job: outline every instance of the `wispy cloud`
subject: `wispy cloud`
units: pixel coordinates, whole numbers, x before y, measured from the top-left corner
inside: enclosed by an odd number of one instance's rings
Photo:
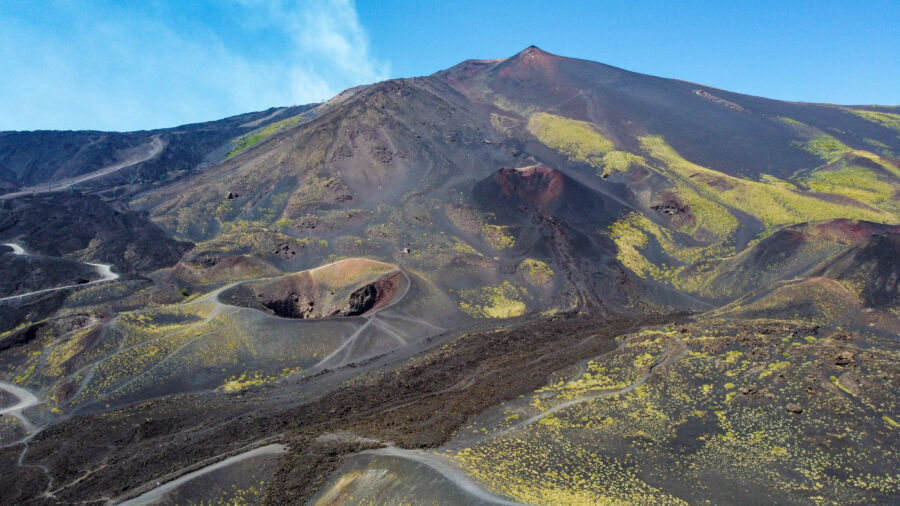
[[[312,2],[302,0],[265,2],[243,0],[245,5],[264,6],[268,12],[268,19],[274,24],[273,28],[279,27],[288,34],[293,46],[291,76],[292,90],[295,102],[302,102],[310,97],[333,95],[338,92],[330,83],[352,81],[359,83],[368,83],[386,79],[390,71],[389,63],[375,60],[370,54],[368,36],[361,24],[353,2],[349,0],[328,0]]]
[[[83,2],[57,4],[47,16],[57,21],[43,25],[0,13],[0,67],[8,70],[0,74],[0,129],[99,129],[122,130],[155,128],[211,119],[273,106],[308,103],[326,99],[347,87],[385,79],[389,74],[389,64],[372,57],[368,38],[352,2],[344,0],[262,2],[247,0],[228,4],[226,26],[198,24],[185,28],[170,20],[166,10],[133,12],[122,8],[110,13],[101,6]],[[254,35],[273,41],[247,50],[242,42]]]

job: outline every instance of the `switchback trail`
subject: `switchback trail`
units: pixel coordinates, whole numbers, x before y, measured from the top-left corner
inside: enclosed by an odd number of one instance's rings
[[[18,399],[17,403],[11,406],[0,409],[0,415],[8,415],[19,419],[29,433],[35,432],[35,426],[23,416],[22,411],[30,407],[40,404],[41,401],[33,394],[27,390],[7,382],[0,381],[0,389],[14,396]]]
[[[0,298],[0,302],[16,300],[35,295],[73,288],[79,287],[83,287],[111,281],[117,280],[120,276],[112,271],[112,265],[86,262],[86,265],[91,265],[102,278],[85,283],[68,285],[44,289]],[[2,243],[13,249],[13,254],[23,256],[28,255],[22,247],[14,243]]]

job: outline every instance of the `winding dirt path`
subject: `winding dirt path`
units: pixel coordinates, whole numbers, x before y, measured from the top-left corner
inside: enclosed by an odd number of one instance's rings
[[[398,304],[408,293],[411,286],[411,281],[406,273],[399,269],[387,274],[402,273],[407,283],[404,291],[386,305],[361,316],[366,321],[346,337],[342,338],[341,344],[326,357],[312,367],[310,371],[317,371],[329,366],[338,367],[352,358],[352,352],[361,334],[371,326],[376,328],[397,342],[398,347],[403,347],[409,344],[408,336],[404,337],[404,333],[388,322],[387,318],[394,318],[407,322],[419,324],[438,332],[446,330],[424,320],[394,313],[387,313],[374,317],[379,313]],[[204,303],[215,306],[210,315],[199,321],[176,331],[128,346],[121,346],[113,352],[84,365],[67,377],[71,380],[85,372],[73,397],[77,398],[92,380],[97,367],[118,355],[140,346],[170,337],[175,334],[203,327],[224,312],[247,309],[222,302],[218,297],[221,293],[233,287],[244,283],[262,280],[272,280],[295,274],[288,273],[276,276],[231,282],[196,299],[175,305],[184,307]],[[157,362],[101,396],[106,399],[146,376],[151,371],[172,359],[186,347],[208,336],[198,336],[187,341],[168,353]],[[259,312],[259,318],[268,318],[283,319],[281,317],[255,310]],[[159,308],[150,308],[127,313],[140,314]],[[104,325],[115,325],[121,314]],[[319,269],[339,262],[334,262],[311,270]],[[343,353],[343,357],[339,361],[337,357]]]
[[[222,468],[256,456],[278,454],[284,453],[288,448],[280,444],[270,444],[227,458],[210,465],[189,473],[183,475],[178,478],[160,485],[153,489],[143,494],[136,497],[120,503],[120,506],[134,506],[154,503],[166,494],[181,485],[201,476]]]
[[[41,403],[40,399],[29,391],[25,389],[9,383],[0,381],[0,389],[16,397],[19,401],[15,405],[0,409],[0,415],[4,416],[8,415],[19,419],[29,433],[35,433],[35,427],[22,413],[23,410]]]
[[[473,498],[487,503],[511,506],[518,506],[523,503],[514,502],[495,495],[485,490],[457,466],[452,462],[440,456],[418,450],[406,450],[394,447],[381,448],[383,449],[369,450],[360,453],[392,457],[409,460],[425,465],[437,472],[460,489]]]
[[[102,278],[87,283],[67,285],[56,287],[10,296],[0,298],[0,302],[5,301],[16,300],[35,295],[73,288],[80,287],[84,287],[106,282],[117,280],[120,276],[116,273],[112,271],[112,265],[108,264],[90,263],[85,264],[93,267]],[[2,243],[12,248],[15,255],[28,256],[28,254],[20,245],[13,243]]]
[[[610,390],[603,390],[558,404],[544,411],[526,419],[496,434],[502,435],[512,431],[526,427],[535,423],[549,415],[582,403],[601,398],[629,393],[641,386],[653,375],[655,370],[661,366],[673,363],[681,358],[687,349],[681,338],[675,337],[676,344],[668,346],[660,358],[648,367],[647,372],[640,377],[637,381],[623,388]]]
[[[475,499],[495,504],[512,505],[521,504],[496,496],[487,490],[455,463],[440,455],[419,450],[409,450],[393,447],[361,452],[411,460],[426,465],[436,471]],[[633,383],[623,388],[601,391],[561,403],[497,433],[488,434],[485,439],[493,439],[524,428],[537,422],[549,415],[578,404],[605,397],[628,393],[643,385],[660,367],[677,362],[688,349],[681,339],[675,336],[675,343],[669,345],[660,357],[648,367],[645,373]],[[583,366],[579,364],[579,372],[583,373]],[[572,379],[578,379],[579,374]]]
[[[16,255],[25,255],[25,251],[20,245],[13,243],[3,243],[3,245],[10,247],[13,249],[13,254]]]
[[[66,190],[75,185],[80,183],[107,175],[120,170],[149,160],[159,155],[165,147],[165,143],[157,136],[153,136],[148,144],[141,147],[147,151],[135,157],[97,170],[86,174],[60,180],[55,182],[42,184],[23,188],[16,192],[0,195],[0,200],[15,198],[20,196],[40,194],[62,191]]]
[[[399,269],[395,272],[402,274],[406,282],[406,286],[402,294],[398,296],[390,303],[380,308],[378,308],[362,316],[367,320],[364,324],[352,334],[338,347],[314,366],[316,370],[327,366],[332,362],[338,362],[331,365],[339,366],[350,359],[352,350],[363,331],[373,324],[380,327],[383,330],[399,339],[404,347],[407,343],[406,340],[401,337],[394,332],[392,327],[387,323],[377,319],[378,313],[395,305],[405,298],[408,293],[412,283],[407,274],[403,271]],[[335,360],[344,351],[344,358],[340,361]],[[385,325],[390,328],[385,328]]]

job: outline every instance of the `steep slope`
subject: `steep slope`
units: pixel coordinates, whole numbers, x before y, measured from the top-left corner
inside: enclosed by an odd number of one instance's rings
[[[149,182],[172,176],[177,172],[187,172],[219,160],[224,153],[217,155],[214,151],[231,139],[265,125],[301,114],[314,106],[277,108],[259,112],[244,114],[220,120],[165,129],[135,132],[61,131],[0,132],[0,190],[14,191],[19,188],[37,186],[91,173],[99,169],[136,159],[154,142],[161,144],[161,150],[148,160],[129,167],[128,175],[113,180],[121,183]]]
[[[625,207],[614,200],[606,198],[557,170],[541,165],[503,169],[474,185],[474,197],[483,208],[493,210],[506,219],[528,216],[536,212],[546,216],[551,216],[574,226],[606,227],[613,223],[624,211]]]
[[[514,160],[497,147],[486,151],[482,146],[490,131],[486,119],[461,96],[443,83],[430,79],[390,81],[369,87],[317,118],[279,134],[227,160],[213,172],[199,176],[181,185],[175,185],[138,202],[152,204],[151,213],[169,229],[195,239],[207,238],[217,233],[223,223],[241,220],[274,224],[282,217],[295,222],[311,212],[371,208],[378,204],[396,205],[403,196],[428,188],[436,189],[452,179],[475,175],[480,177],[490,172],[493,165]],[[180,217],[176,214],[180,208],[192,211],[191,215]]]
[[[896,228],[890,232],[874,234],[848,251],[838,256],[812,273],[847,283],[866,306],[885,308],[900,309],[900,290],[897,285],[900,281],[900,262],[897,255],[900,250],[900,229]]]
[[[162,230],[139,213],[118,205],[111,205],[94,196],[79,195],[64,201],[51,196],[25,197],[0,203],[3,213],[0,217],[0,236],[19,239],[35,252],[56,257],[66,256],[82,260],[114,264],[119,272],[148,272],[174,264],[191,245],[168,237]]]
[[[118,203],[108,203],[93,195],[83,195],[79,193],[62,200],[53,195],[30,196],[0,201],[0,237],[19,243],[36,256],[21,257],[15,256],[0,264],[0,277],[4,278],[2,291],[6,295],[62,286],[86,286],[89,281],[98,279],[97,268],[83,264],[87,262],[108,265],[116,275],[135,277],[175,264],[193,245],[172,238],[144,216]],[[71,290],[41,293],[16,301],[0,301],[0,332],[47,318],[59,310]]]
[[[318,265],[327,254],[350,256],[364,254],[436,273],[441,285],[482,301],[496,296],[515,315],[558,289],[526,287],[527,280],[508,277],[522,262],[549,261],[568,274],[570,288],[575,277],[617,278],[621,287],[664,285],[713,299],[728,295],[705,286],[707,276],[699,274],[737,254],[755,239],[776,234],[775,244],[790,237],[777,231],[800,223],[846,218],[893,224],[900,222],[900,162],[866,149],[892,153],[897,146],[891,123],[872,119],[887,112],[769,101],[735,95],[726,100],[687,83],[641,75],[595,63],[555,56],[532,47],[510,58],[493,61],[469,61],[427,78],[389,81],[342,94],[328,111],[251,144],[209,172],[141,196],[133,202],[172,234],[201,243],[198,255],[257,254],[287,270]],[[573,265],[587,258],[604,268],[577,272]],[[256,248],[222,249],[224,237],[229,244],[257,244]],[[722,283],[725,291],[739,292],[741,284]],[[616,271],[619,264],[630,270],[628,282]],[[563,187],[578,190],[553,201]],[[504,285],[499,294],[485,288]],[[614,250],[616,261],[603,260]],[[272,233],[282,234],[272,245]]]
[[[557,170],[543,165],[535,165],[515,169],[505,168],[474,184],[473,197],[478,209],[495,217],[498,224],[502,225],[514,240],[510,247],[510,253],[528,257],[517,267],[525,273],[535,269],[530,263],[548,259],[563,270],[567,287],[574,289],[577,308],[595,310],[627,307],[639,299],[662,301],[663,297],[640,293],[645,284],[626,271],[616,260],[616,247],[612,240],[597,232],[604,230],[624,215],[628,208],[617,201],[589,188]]]
[[[784,178],[799,170],[818,166],[816,156],[801,147],[807,140],[780,118],[790,118],[833,136],[850,146],[860,149],[872,149],[873,145],[884,145],[890,153],[900,153],[900,138],[894,130],[861,110],[827,105],[792,103],[742,95],[687,82],[639,74],[594,62],[556,56],[532,46],[512,57],[494,61],[470,60],[434,75],[451,84],[474,100],[493,109],[500,122],[525,124],[532,113],[544,111],[595,124],[620,150],[637,151],[636,137],[649,134],[663,136],[674,149],[692,162],[732,175],[755,178],[762,172]]]
[[[872,242],[884,239],[890,242],[900,235],[900,227],[845,220],[835,220],[785,228],[762,240],[738,254],[712,266],[706,265],[707,272],[701,274],[704,280],[700,290],[709,296],[716,296],[725,299],[740,296],[779,281],[809,277],[825,276],[834,279],[839,278],[825,273],[828,267],[841,258],[853,256],[852,251],[864,250]],[[848,257],[845,269],[851,271],[866,265],[867,261]],[[890,251],[883,251],[882,268],[888,268]],[[697,268],[686,270],[685,275],[701,276]],[[859,278],[867,278],[868,274],[861,274]]]
[[[254,497],[271,504],[342,500],[422,502],[422,482],[432,501],[512,500],[539,504],[727,502],[896,502],[898,404],[900,181],[896,108],[783,103],[557,56],[532,47],[508,59],[466,62],[428,77],[392,80],[346,91],[312,110],[255,114],[222,141],[188,140],[208,160],[202,171],[166,171],[167,180],[129,185],[115,177],[79,192],[0,200],[0,239],[68,259],[113,262],[123,278],[0,309],[0,409],[13,409],[0,426],[0,461],[11,471],[0,487],[2,501],[119,502],[135,497],[208,502]],[[122,161],[111,143],[102,163]],[[15,391],[28,409],[15,409]]]

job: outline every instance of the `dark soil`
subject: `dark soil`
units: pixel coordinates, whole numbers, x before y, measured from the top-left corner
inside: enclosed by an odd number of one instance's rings
[[[149,131],[126,132],[72,131],[38,131],[0,132],[0,180],[11,184],[10,189],[58,180],[91,172],[126,159],[129,151],[147,144],[156,135],[166,144],[160,155],[114,176],[103,178],[106,182],[114,184],[116,180],[127,181],[132,185],[160,180],[172,169],[192,169],[203,163],[211,151],[239,135],[310,109],[313,105],[287,107],[272,117],[272,110],[249,113],[209,122],[181,126],[174,128]],[[255,120],[263,120],[258,124],[249,126]]]
[[[862,278],[866,280],[861,293],[867,305],[877,307],[886,307],[896,303],[900,296],[900,234],[885,231],[874,235],[862,244],[856,246],[819,269],[813,275],[822,275],[838,280]]]
[[[9,296],[62,286],[82,284],[101,278],[94,267],[83,263],[59,258],[16,255],[9,254],[5,255],[0,254],[0,297]]]
[[[339,438],[318,438],[310,442],[307,438],[292,442],[291,446],[301,450],[290,452],[282,458],[279,470],[271,481],[280,485],[269,490],[265,502],[267,504],[299,504],[315,495],[327,482],[330,475],[339,468],[345,456],[365,450],[385,446],[372,441],[338,437]]]
[[[490,407],[542,386],[550,374],[579,360],[612,350],[614,337],[643,325],[663,323],[665,318],[596,320],[579,317],[557,317],[512,328],[464,335],[425,356],[412,359],[393,370],[372,373],[342,385],[310,402],[297,401],[305,383],[315,384],[317,377],[251,390],[234,395],[216,393],[170,397],[105,413],[75,418],[46,429],[32,440],[25,462],[46,464],[56,486],[70,484],[56,495],[59,500],[71,502],[140,493],[137,487],[173,471],[188,472],[199,461],[238,450],[253,442],[287,442],[293,449],[284,459],[279,476],[319,476],[337,466],[341,455],[359,449],[344,442],[311,444],[319,435],[345,432],[409,448],[429,448],[445,443],[468,418]],[[314,487],[304,487],[287,480],[276,480],[267,492],[269,504],[294,504],[315,492]],[[15,467],[0,487],[0,502],[15,503],[38,496],[45,484],[37,483],[25,489],[9,487],[23,473],[31,473],[30,469]],[[0,459],[15,450],[0,449]]]
[[[140,213],[129,210],[118,204],[105,202],[94,196],[60,199],[56,194],[21,197],[0,202],[0,237],[19,237],[29,250],[42,255],[60,257],[83,251],[78,260],[100,263],[113,264],[115,272],[148,272],[175,264],[192,245],[172,239],[161,229]],[[0,275],[6,270],[0,264]]]

